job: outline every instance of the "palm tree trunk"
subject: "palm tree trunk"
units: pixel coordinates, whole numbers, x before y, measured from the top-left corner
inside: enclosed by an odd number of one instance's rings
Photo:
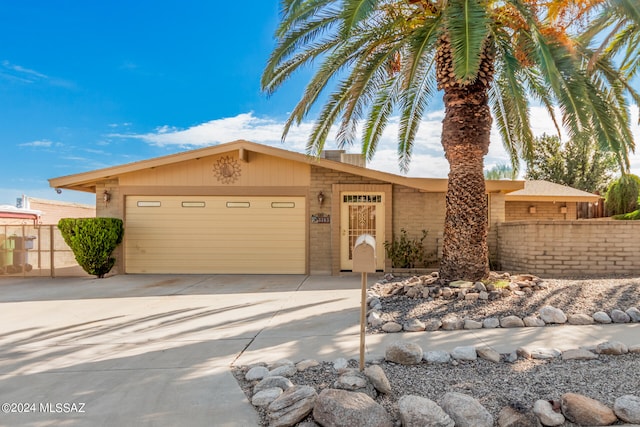
[[[485,182],[483,171],[483,160],[488,151],[492,119],[488,102],[488,79],[482,78],[470,84],[462,85],[438,80],[444,92],[445,117],[443,121],[442,143],[450,168],[446,198],[446,211],[443,242],[443,256],[440,266],[440,279],[446,282],[454,280],[467,280],[476,281],[488,277],[489,270],[487,238],[488,220],[488,207]],[[487,55],[481,68],[490,71],[486,74],[492,76],[493,55]]]

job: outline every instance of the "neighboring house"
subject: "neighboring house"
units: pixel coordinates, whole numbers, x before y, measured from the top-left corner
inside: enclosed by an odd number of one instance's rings
[[[75,218],[96,217],[96,210],[95,206],[77,203],[42,199],[23,196],[21,201],[22,207],[20,208],[9,205],[0,205],[0,225],[36,225],[40,224],[51,225],[56,225],[61,218]]]
[[[579,190],[567,186],[545,181],[539,180],[537,181],[525,181],[523,189],[514,191],[506,195],[505,218],[506,222],[524,220],[573,220],[578,219],[577,208],[578,203],[598,203],[601,196]]]
[[[374,234],[377,245],[377,266],[379,270],[390,269],[390,261],[385,257],[384,244],[406,228],[410,237],[419,237],[423,228],[429,232],[425,243],[428,253],[440,250],[445,211],[446,179],[411,178],[364,168],[361,156],[346,154],[339,150],[325,152],[323,158],[317,159],[302,154],[245,141],[229,143],[79,174],[50,179],[50,185],[54,187],[95,193],[97,215],[122,218],[125,222],[125,238],[117,255],[116,269],[121,273],[208,273],[335,274],[352,269],[351,252],[355,239],[362,233]],[[487,181],[489,208],[489,244],[494,253],[497,246],[497,224],[507,221],[507,197],[515,191],[526,189],[524,181]],[[527,206],[539,203],[554,203],[552,199],[528,199]]]

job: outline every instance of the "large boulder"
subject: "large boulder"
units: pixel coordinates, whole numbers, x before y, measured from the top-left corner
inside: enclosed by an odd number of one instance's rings
[[[567,322],[567,317],[563,311],[559,309],[552,306],[545,306],[540,309],[540,318],[547,324],[563,324]]]
[[[490,413],[477,400],[470,396],[461,393],[453,392],[447,392],[443,397],[440,403],[441,408],[454,420],[456,427],[493,427],[494,421]]]
[[[405,365],[419,364],[422,360],[423,352],[422,348],[417,344],[399,341],[388,346],[385,352],[385,359],[392,362]]]
[[[398,400],[398,407],[401,421],[403,427],[454,427],[455,423],[444,410],[431,400],[423,397],[410,395],[405,395]]]
[[[610,425],[617,421],[617,417],[612,409],[600,402],[586,396],[574,393],[565,393],[560,400],[562,411],[565,417],[571,422],[587,426],[603,426]]]
[[[316,422],[324,427],[392,427],[393,425],[391,418],[385,409],[366,394],[333,389],[323,389],[320,394],[313,409],[313,416]]]
[[[633,395],[625,395],[616,399],[614,405],[614,411],[617,416],[622,420],[628,423],[636,424],[640,424],[640,397]]]
[[[315,405],[318,396],[314,388],[309,386],[300,386],[296,385],[288,389],[279,397],[269,404],[267,412],[271,427],[288,427],[293,426],[306,417],[311,412]]]

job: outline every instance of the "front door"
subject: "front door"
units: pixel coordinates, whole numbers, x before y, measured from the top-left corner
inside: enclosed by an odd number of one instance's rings
[[[341,270],[352,270],[353,266],[352,257],[353,249],[356,239],[362,234],[371,234],[376,240],[377,269],[384,270],[384,226],[385,222],[384,213],[384,193],[370,192],[343,192],[341,195],[341,262],[340,266]]]

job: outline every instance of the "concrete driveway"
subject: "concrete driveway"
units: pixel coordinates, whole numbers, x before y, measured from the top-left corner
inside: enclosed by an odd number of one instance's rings
[[[321,339],[327,345],[314,345],[318,360],[356,356],[359,313],[360,277],[290,276],[146,276],[115,276],[104,279],[72,278],[0,278],[0,401],[3,405],[0,420],[1,426],[176,426],[248,426],[257,424],[257,416],[229,371],[232,364],[296,356],[307,341]]]

